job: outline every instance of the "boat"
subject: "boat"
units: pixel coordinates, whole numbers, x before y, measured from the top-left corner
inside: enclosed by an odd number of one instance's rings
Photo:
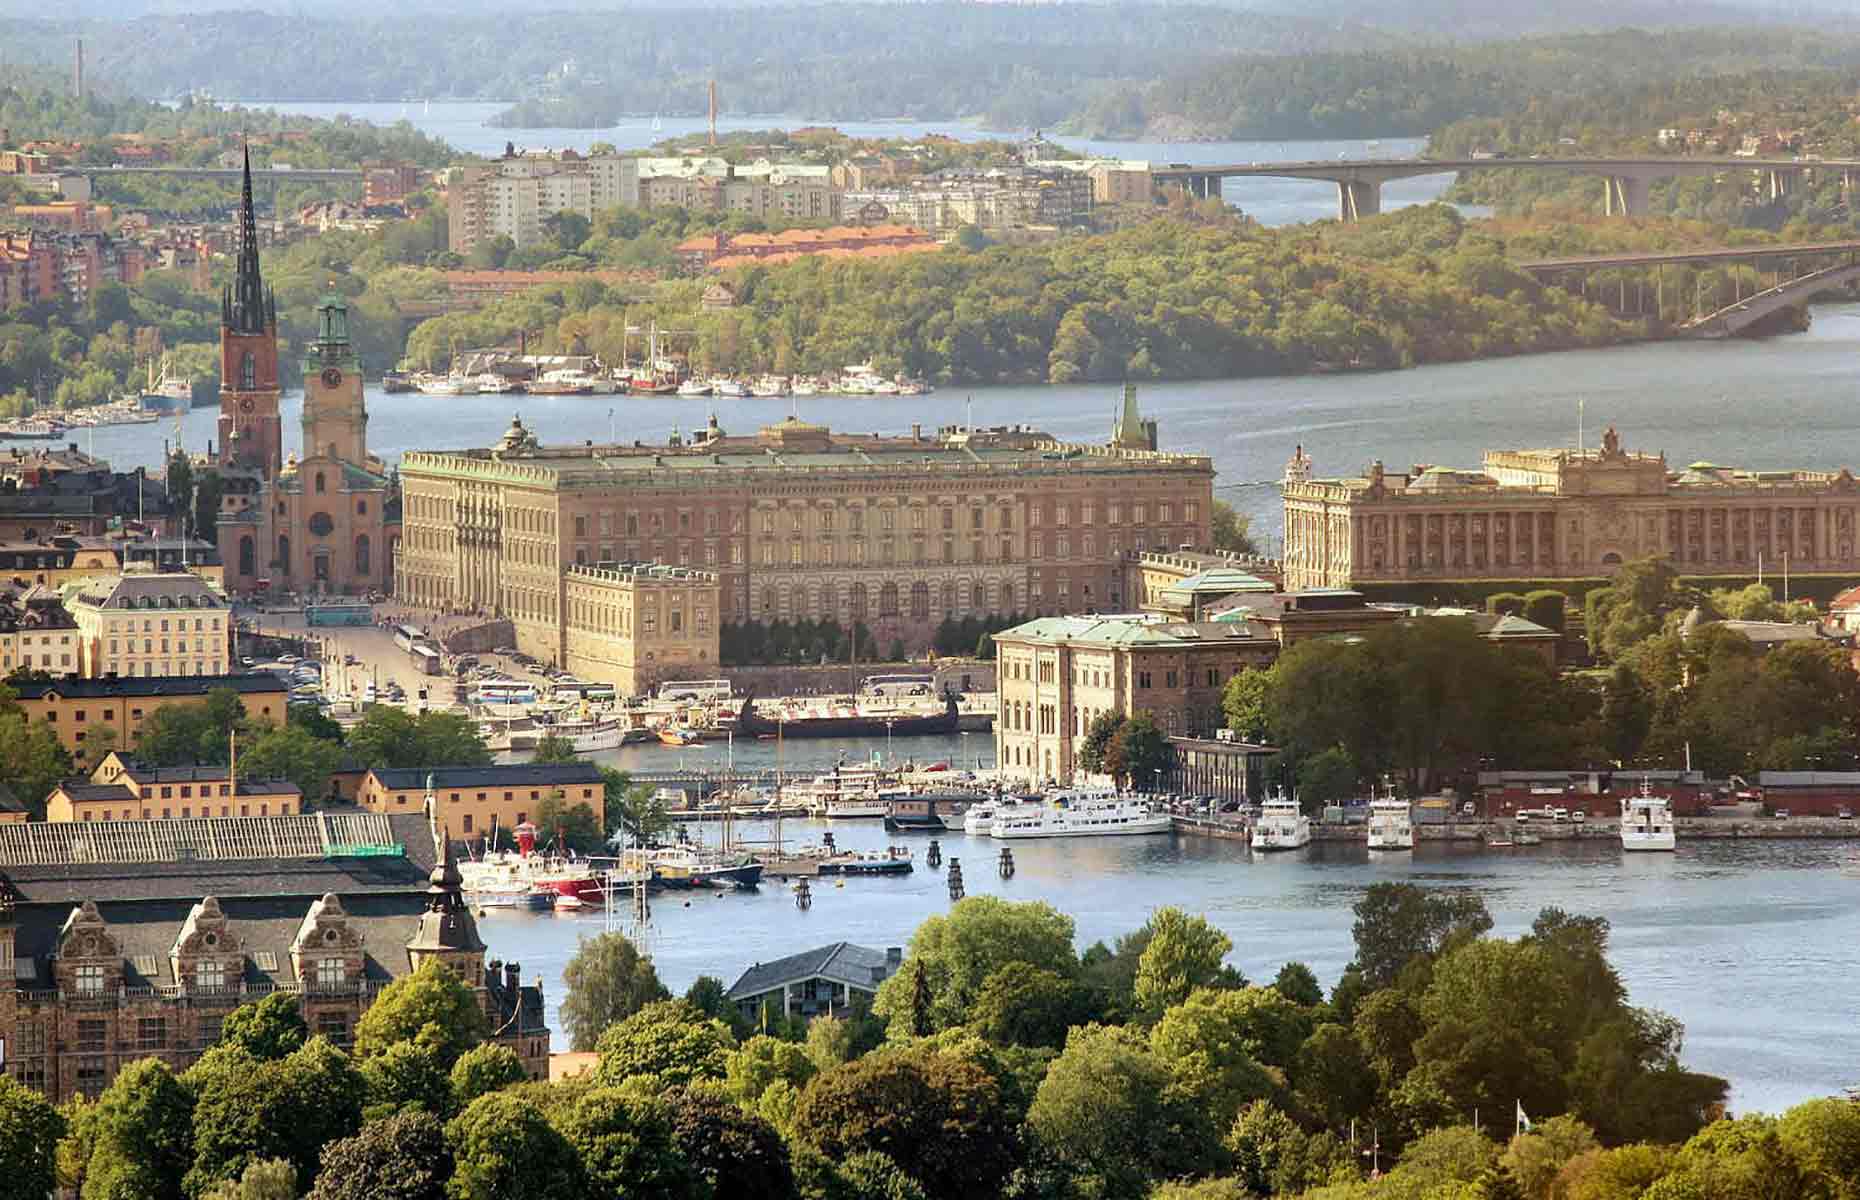
[[[1415,844],[1415,839],[1411,808],[1407,801],[1395,797],[1391,791],[1390,796],[1371,799],[1367,829],[1368,849],[1373,850],[1412,850]]]
[[[1253,828],[1250,843],[1253,850],[1266,851],[1297,849],[1310,843],[1313,835],[1310,820],[1301,810],[1296,800],[1280,794],[1265,801],[1262,805],[1260,816]]]
[[[997,812],[990,831],[992,837],[1005,840],[1064,837],[1165,834],[1174,829],[1170,814],[1153,810],[1147,800],[1110,789],[1068,789],[1050,794],[1043,802],[1016,805]]]
[[[910,874],[915,868],[908,850],[892,847],[882,852],[869,852],[850,851],[831,855],[818,861],[819,875],[869,876]]]
[[[625,744],[627,729],[621,722],[613,720],[602,721],[589,718],[558,722],[544,728],[545,733],[569,741],[578,755],[616,749]]]
[[[149,379],[147,389],[140,397],[140,406],[146,410],[161,413],[184,412],[192,407],[193,384],[191,379],[177,377],[171,374],[171,359],[165,353],[160,360],[159,375],[154,359],[149,361]]]
[[[1517,842],[1511,837],[1499,832],[1495,832],[1485,837],[1485,845],[1489,848],[1511,848],[1516,846]]]
[[[21,418],[0,425],[0,438],[19,440],[53,440],[64,436],[68,428],[63,422],[55,418]]]
[[[1668,798],[1653,795],[1644,777],[1639,794],[1623,801],[1620,834],[1623,849],[1627,851],[1672,851],[1676,849],[1675,827]]]
[[[676,394],[681,397],[692,398],[706,397],[712,394],[712,385],[708,382],[695,379],[688,379],[676,387]]]
[[[963,824],[954,827],[966,828],[966,813],[976,806],[988,802],[978,794],[952,793],[920,793],[890,802],[883,822],[886,832],[943,832],[952,828],[951,821],[961,817]]]
[[[713,378],[710,382],[711,391],[719,398],[746,398],[751,394],[749,388],[741,382],[732,378],[720,376]]]
[[[657,734],[659,741],[665,745],[679,747],[699,744],[702,740],[701,733],[688,727],[675,725],[667,725],[659,728]]]
[[[740,736],[793,738],[802,737],[877,737],[889,734],[897,737],[918,736],[947,736],[958,732],[960,723],[957,697],[952,693],[946,695],[944,708],[939,712],[905,708],[879,709],[854,703],[828,707],[825,711],[801,710],[797,715],[774,718],[763,716],[756,711],[753,694],[745,697],[737,719],[736,728]]]
[[[586,372],[571,368],[563,368],[549,371],[527,385],[527,391],[534,395],[579,395],[594,394],[596,383],[595,379]]]
[[[396,370],[385,371],[382,377],[382,389],[385,394],[398,394],[411,392],[416,389],[412,378],[408,373]]]
[[[819,394],[819,385],[812,378],[796,377],[790,384],[790,393],[797,397],[811,397]]]
[[[651,880],[662,887],[687,888],[728,886],[746,890],[759,886],[764,865],[744,855],[727,855],[714,850],[705,850],[689,846],[655,848],[644,851],[644,858],[651,870]]]
[[[789,383],[785,377],[765,374],[757,379],[750,387],[750,395],[760,398],[777,398],[787,395],[789,391]]]
[[[484,372],[475,377],[478,393],[483,394],[505,394],[519,391],[519,386],[509,378],[497,372]]]
[[[818,776],[809,782],[790,789],[790,797],[805,808],[812,817],[831,819],[878,819],[886,817],[894,800],[908,798],[909,791],[892,783],[870,767],[836,765],[833,771]]]
[[[429,375],[417,380],[415,385],[420,394],[450,396],[469,395],[476,394],[478,390],[477,379],[458,375],[437,376]]]

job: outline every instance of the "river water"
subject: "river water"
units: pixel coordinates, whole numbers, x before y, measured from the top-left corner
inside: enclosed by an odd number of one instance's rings
[[[995,844],[954,833],[943,838],[945,855],[963,859],[967,891],[1049,901],[1076,919],[1081,945],[1130,930],[1163,903],[1205,913],[1234,939],[1233,962],[1256,980],[1299,958],[1331,985],[1351,954],[1351,903],[1380,878],[1476,890],[1493,910],[1499,935],[1516,936],[1545,905],[1607,916],[1614,924],[1613,957],[1636,1003],[1666,1010],[1687,1024],[1686,1063],[1731,1078],[1736,1108],[1773,1110],[1859,1082],[1860,958],[1860,842],[1683,842],[1677,854],[1625,857],[1609,843],[1560,844],[1506,851],[1429,845],[1389,863],[1336,844],[1258,859],[1237,843],[1174,836],[1019,844],[1013,881],[994,874]],[[1163,446],[1212,454],[1223,491],[1273,545],[1282,525],[1273,483],[1296,443],[1305,445],[1321,474],[1354,472],[1375,457],[1398,469],[1417,462],[1473,466],[1486,448],[1576,445],[1580,423],[1588,445],[1612,422],[1630,448],[1759,468],[1854,466],[1860,304],[1818,305],[1810,331],[1763,341],[1652,344],[1366,374],[1145,385],[1140,402],[1160,423]],[[798,912],[785,888],[657,901],[651,947],[666,983],[680,991],[701,973],[732,980],[751,964],[842,938],[877,947],[904,944],[918,921],[948,906],[943,871],[924,870],[907,877],[819,886],[811,912]],[[370,447],[392,463],[407,449],[488,445],[517,409],[545,441],[658,439],[703,423],[708,405],[668,398],[371,395]],[[801,417],[843,429],[903,433],[913,424],[1030,422],[1064,438],[1104,438],[1118,397],[1112,385],[956,389],[918,398],[820,397],[795,402]],[[492,130],[482,123],[499,105],[406,105],[406,118],[464,149],[494,154],[507,138],[527,146],[642,145],[699,128],[692,120],[606,131]],[[492,952],[543,978],[552,1006],[561,999],[560,973],[580,936],[601,931],[603,917],[496,913],[481,923]],[[1219,162],[1413,152],[1414,143],[1081,147],[1158,161]],[[1230,188],[1228,199],[1273,223],[1332,215],[1334,198],[1325,186],[1260,180]],[[172,425],[104,429],[79,435],[120,468],[158,464]],[[962,739],[898,740],[895,756],[967,762],[991,752],[986,734]],[[723,765],[723,747],[677,752],[645,746],[607,757],[625,766]],[[724,426],[745,432],[789,412],[789,401],[719,401]],[[398,120],[401,105],[295,106],[298,111]],[[841,846],[877,847],[888,840],[873,822],[835,826]],[[214,412],[200,409],[185,417],[181,438],[196,450],[214,436]],[[1390,187],[1386,204],[1431,200],[1447,182],[1439,178]],[[817,745],[791,751],[789,770],[826,766],[836,747]],[[926,126],[841,124],[851,133],[923,133]],[[285,399],[286,446],[294,448],[301,399]],[[817,841],[824,825],[788,821],[785,836]],[[767,746],[743,746],[738,763],[767,762]],[[723,128],[768,128],[776,118],[724,120]],[[877,741],[843,746],[854,758],[888,749]],[[983,132],[959,126],[935,130],[974,138]]]

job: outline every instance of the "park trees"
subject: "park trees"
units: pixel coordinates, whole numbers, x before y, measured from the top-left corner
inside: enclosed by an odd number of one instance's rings
[[[297,996],[284,992],[275,992],[242,1005],[226,1016],[222,1024],[218,1045],[238,1050],[257,1060],[281,1059],[296,1051],[308,1040],[308,1028],[302,1017]]]
[[[920,1015],[933,1030],[962,1024],[970,1017],[972,1004],[990,973],[1011,962],[1022,962],[1069,979],[1077,976],[1079,966],[1072,944],[1073,920],[1043,902],[1012,902],[989,896],[970,896],[955,904],[948,914],[931,916],[919,925],[912,938],[903,968],[880,985],[873,1012],[890,1020],[894,1035],[909,1032],[920,1016],[915,978],[921,968],[929,1010]]]
[[[101,1095],[89,1129],[93,1141],[81,1195],[87,1200],[115,1200],[132,1196],[155,1200],[182,1200],[182,1179],[192,1162],[194,1098],[161,1060],[145,1059],[128,1065]]]
[[[204,1059],[186,1076],[197,1097],[194,1115],[194,1157],[183,1186],[193,1195],[219,1181],[238,1179],[248,1165],[263,1158],[289,1161],[301,1180],[313,1177],[323,1145],[355,1134],[361,1126],[366,1086],[348,1057],[319,1036],[282,1059],[255,1062],[233,1049]]]
[[[580,1159],[566,1138],[538,1110],[511,1092],[499,1092],[480,1097],[449,1123],[445,1133],[456,1165],[446,1194],[454,1200],[572,1200],[584,1194],[585,1178]]]
[[[1451,944],[1478,936],[1491,928],[1492,921],[1482,899],[1475,895],[1438,892],[1403,883],[1374,883],[1352,908],[1356,918],[1352,933],[1357,949],[1355,965],[1371,988],[1389,987],[1410,962],[1435,956]]]
[[[355,1026],[355,1054],[363,1059],[386,1052],[394,1043],[419,1040],[433,1048],[439,1067],[448,1071],[461,1055],[486,1038],[488,1029],[483,1012],[470,988],[466,987],[448,967],[430,960],[415,971],[395,980],[382,990]]]
[[[670,993],[659,980],[650,958],[640,953],[636,945],[621,933],[605,933],[578,941],[576,952],[563,971],[565,992],[560,1013],[573,1050],[592,1050],[600,1035],[612,1025],[635,1014],[649,1004],[670,998]]]
[[[407,1112],[368,1122],[356,1135],[334,1141],[325,1146],[308,1200],[444,1200],[446,1183],[453,1173],[452,1153],[439,1117],[429,1112]]]
[[[1133,998],[1140,1010],[1154,1016],[1187,999],[1194,990],[1214,983],[1222,977],[1224,956],[1232,950],[1232,940],[1204,918],[1187,914],[1172,905],[1156,911],[1145,925],[1151,934],[1138,962],[1133,988]]]
[[[594,1045],[601,1058],[595,1076],[603,1084],[618,1085],[635,1076],[650,1076],[662,1086],[680,1085],[702,1080],[720,1081],[726,1077],[729,1053],[737,1045],[729,1028],[716,1019],[707,1017],[686,1002],[666,999],[649,1003],[603,1031]]]
[[[593,1194],[627,1197],[631,1200],[680,1200],[704,1194],[694,1168],[679,1147],[668,1103],[655,1097],[646,1097],[624,1089],[594,1088],[576,1100],[561,1120],[562,1132],[577,1154]]]
[[[43,1196],[51,1193],[56,1182],[55,1164],[58,1147],[67,1130],[65,1117],[38,1092],[17,1082],[9,1075],[0,1075],[0,1177],[21,1196]]]

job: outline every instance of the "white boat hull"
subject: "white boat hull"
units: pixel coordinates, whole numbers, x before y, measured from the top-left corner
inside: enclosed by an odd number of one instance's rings
[[[1063,822],[1052,821],[1036,826],[1009,825],[991,830],[990,836],[1003,840],[1026,840],[1050,838],[1150,835],[1171,833],[1173,825],[1168,815],[1153,815],[1149,817],[1109,825],[1072,827]]]
[[[1639,852],[1670,852],[1676,850],[1676,836],[1670,829],[1647,834],[1640,834],[1623,831],[1621,838],[1624,851]]]
[[[1251,840],[1251,849],[1258,851],[1286,851],[1299,849],[1309,844],[1312,839],[1308,833],[1302,837],[1273,835],[1263,836],[1256,833]]]

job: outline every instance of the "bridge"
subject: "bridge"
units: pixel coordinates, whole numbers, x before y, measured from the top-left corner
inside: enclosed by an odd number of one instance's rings
[[[168,166],[164,167],[94,166],[77,165],[58,168],[61,175],[140,177],[163,177],[224,182],[234,184],[241,182],[243,171],[237,168]],[[293,182],[360,182],[364,176],[360,169],[326,168],[302,169],[254,168],[251,173],[254,181]]]
[[[1172,163],[1151,172],[1158,187],[1180,187],[1197,198],[1219,197],[1225,180],[1240,178],[1291,178],[1335,183],[1339,194],[1339,219],[1352,222],[1380,213],[1382,185],[1396,180],[1434,174],[1495,170],[1546,170],[1598,175],[1604,178],[1604,210],[1609,215],[1641,216],[1647,213],[1651,186],[1656,180],[1681,176],[1706,176],[1734,170],[1759,172],[1769,199],[1785,197],[1816,171],[1838,171],[1844,193],[1860,183],[1860,160],[1645,156],[1624,158],[1568,157],[1547,158],[1409,159],[1349,159],[1215,165]]]
[[[1653,315],[1664,321],[1667,309],[1664,267],[1750,264],[1757,268],[1758,282],[1763,283],[1763,264],[1771,266],[1768,284],[1746,296],[1743,274],[1728,271],[1729,299],[1721,295],[1728,282],[1715,279],[1708,309],[1704,277],[1694,281],[1693,313],[1673,326],[1682,336],[1709,339],[1731,337],[1783,309],[1804,304],[1817,293],[1860,280],[1860,239],[1826,242],[1703,248],[1673,251],[1632,252],[1520,261],[1513,266],[1542,280],[1567,285],[1572,276],[1580,279],[1584,296],[1589,295],[1589,275],[1594,272],[1613,273],[1617,302],[1612,306],[1624,314],[1645,315],[1645,276],[1636,281],[1635,304],[1628,305],[1629,276],[1653,268],[1655,297]],[[1609,303],[1605,288],[1601,300]]]

